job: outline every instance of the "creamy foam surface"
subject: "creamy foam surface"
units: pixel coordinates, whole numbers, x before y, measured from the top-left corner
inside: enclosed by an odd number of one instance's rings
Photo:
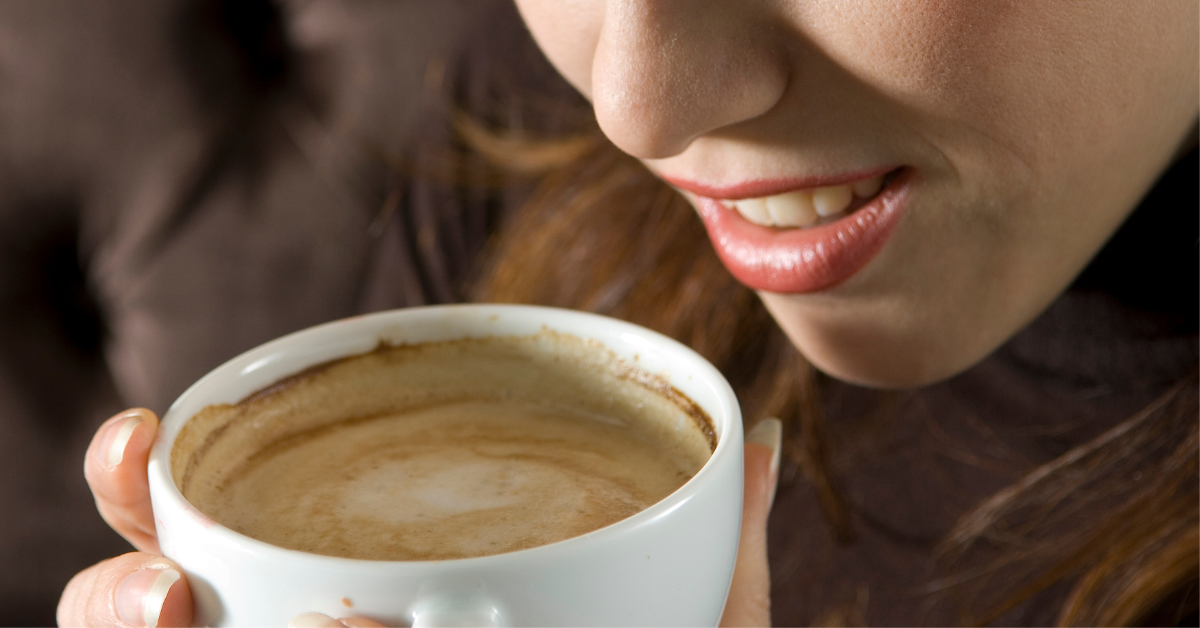
[[[489,555],[546,544],[583,534],[633,515],[674,492],[703,466],[715,446],[708,418],[664,382],[621,363],[602,349],[577,339],[548,332],[528,337],[470,340],[383,349],[314,369],[263,391],[236,405],[210,406],[193,418],[180,434],[172,454],[172,471],[182,492],[197,508],[231,529],[278,546],[326,555],[379,560],[434,560]]]

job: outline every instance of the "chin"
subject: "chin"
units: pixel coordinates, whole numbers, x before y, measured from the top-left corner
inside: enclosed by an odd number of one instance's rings
[[[764,297],[764,302],[789,339],[812,364],[826,374],[849,383],[876,388],[893,389],[913,388],[931,384],[953,377],[981,361],[1003,341],[1002,335],[991,338],[967,329],[954,329],[953,325],[906,325],[887,315],[865,316],[804,316],[772,299]]]
[[[905,346],[876,346],[866,353],[859,351],[860,347],[847,347],[832,343],[822,343],[806,346],[793,339],[793,343],[808,360],[821,371],[839,380],[866,387],[885,389],[902,389],[915,388],[939,382],[963,372],[984,358],[986,354],[964,358],[960,356],[932,356]]]

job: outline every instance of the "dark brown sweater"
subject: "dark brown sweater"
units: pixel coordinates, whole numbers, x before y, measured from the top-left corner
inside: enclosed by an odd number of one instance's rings
[[[550,77],[508,4],[497,0],[272,4],[247,0],[124,0],[104,3],[12,0],[0,3],[0,430],[0,502],[9,514],[0,524],[0,625],[50,625],[61,588],[75,571],[128,548],[97,516],[79,470],[85,446],[101,420],[124,407],[140,404],[161,412],[191,382],[224,360],[271,338],[321,322],[367,311],[459,300],[488,236],[515,201],[484,188],[451,189],[399,175],[390,165],[424,159],[423,142],[446,142],[441,95],[452,89],[468,107],[489,102],[493,75],[508,72],[556,98],[568,98],[565,84]],[[1077,283],[1042,316],[983,363],[942,384],[889,397],[830,381],[826,397],[835,477],[849,504],[857,541],[837,545],[808,485],[786,464],[770,529],[776,624],[806,624],[839,616],[891,625],[955,622],[915,586],[953,571],[931,558],[932,547],[962,512],[1020,475],[1130,415],[1195,366],[1197,353],[1196,165],[1194,157],[1158,189]],[[1051,590],[1002,621],[1038,624],[1050,622],[1062,590]]]

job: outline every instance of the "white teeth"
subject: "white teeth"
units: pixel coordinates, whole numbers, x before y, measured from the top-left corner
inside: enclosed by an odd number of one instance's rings
[[[810,227],[826,217],[835,216],[845,211],[856,198],[867,199],[878,193],[883,183],[883,176],[850,184],[822,187],[809,190],[799,190],[769,197],[753,198],[734,201],[722,201],[725,205],[735,209],[747,220],[758,225],[773,227]]]
[[[753,223],[765,226],[772,226],[775,224],[768,212],[766,199],[762,198],[737,200],[734,204],[740,214],[748,220]]]
[[[766,207],[774,224],[783,227],[806,227],[815,224],[819,218],[814,208],[811,194],[806,191],[798,191],[766,198]]]
[[[882,186],[883,180],[883,176],[878,176],[873,178],[857,182],[853,186],[853,191],[856,196],[863,199],[867,199],[878,193]]]
[[[827,217],[841,212],[849,206],[853,197],[852,186],[846,185],[818,188],[813,191],[813,204],[818,214],[822,217]]]

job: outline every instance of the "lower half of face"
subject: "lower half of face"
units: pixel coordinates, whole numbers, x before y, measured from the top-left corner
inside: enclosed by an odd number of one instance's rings
[[[1119,225],[1169,158],[1171,150],[1150,151],[1141,164],[1097,163],[1089,168],[1091,185],[1070,184],[1057,177],[1039,177],[1026,161],[980,137],[946,160],[909,165],[878,197],[897,196],[893,227],[859,267],[851,268],[840,282],[806,293],[759,289],[761,299],[796,346],[822,370],[841,379],[871,386],[902,387],[921,385],[949,377],[978,362],[1032,320],[1060,294]],[[859,245],[852,234],[839,239],[849,247]],[[856,217],[853,212],[839,220],[853,224]],[[873,210],[868,204],[857,212]],[[1170,146],[1174,139],[1161,138]]]
[[[1089,138],[1033,158],[1000,145],[973,128],[962,128],[959,138],[941,138],[938,158],[905,162],[880,192],[852,212],[801,230],[754,226],[780,239],[827,229],[826,260],[812,254],[817,268],[835,266],[840,247],[850,261],[834,283],[808,291],[780,290],[759,276],[746,278],[795,345],[818,367],[837,378],[872,386],[909,388],[950,377],[981,360],[1042,312],[1071,282],[1131,212],[1194,129],[1194,108],[1178,107],[1163,120],[1131,126],[1139,132],[1117,134],[1099,125]],[[873,212],[884,215],[882,229],[865,219]],[[718,253],[728,253],[728,245],[713,237]],[[884,233],[872,243],[872,228]],[[694,198],[703,216],[704,201]],[[853,255],[855,246],[864,252],[858,259]],[[726,264],[737,272],[735,260]]]
[[[1112,3],[981,3],[951,0],[914,0],[866,6],[767,0],[735,4],[703,0],[521,0],[521,10],[536,39],[562,73],[593,101],[602,130],[618,145],[682,191],[697,208],[722,259],[736,276],[754,289],[797,347],[822,370],[849,381],[887,387],[919,385],[948,377],[976,363],[1035,317],[1069,284],[1130,212],[1193,130],[1198,106],[1197,6],[1192,1],[1136,6]]]

